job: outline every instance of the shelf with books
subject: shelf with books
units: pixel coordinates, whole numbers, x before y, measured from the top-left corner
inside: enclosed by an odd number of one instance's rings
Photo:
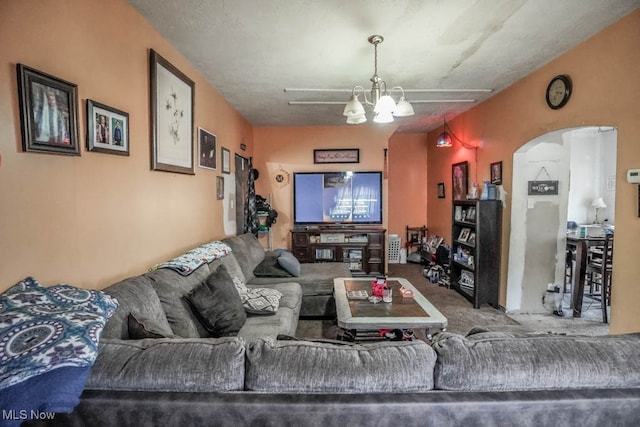
[[[476,309],[482,304],[487,303],[493,306],[498,307],[498,290],[500,278],[500,272],[502,207],[500,201],[488,201],[471,200],[467,201],[453,201],[452,224],[451,273],[450,282],[452,287],[472,302]]]

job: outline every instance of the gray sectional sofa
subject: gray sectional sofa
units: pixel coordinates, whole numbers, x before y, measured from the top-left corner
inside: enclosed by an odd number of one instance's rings
[[[640,416],[640,334],[600,337],[568,336],[475,328],[465,336],[446,332],[437,334],[431,344],[421,341],[388,341],[360,344],[323,340],[299,340],[294,338],[298,318],[307,298],[314,298],[314,282],[301,277],[258,280],[251,273],[265,255],[250,235],[225,239],[234,251],[185,277],[165,268],[124,280],[104,290],[121,302],[117,312],[107,323],[100,341],[99,353],[78,406],[72,414],[58,414],[53,421],[32,421],[29,425],[100,426],[345,426],[374,425],[379,426],[474,425],[510,426],[573,425],[590,426],[613,425],[639,425]],[[277,314],[266,316],[249,316],[236,337],[210,338],[181,297],[223,264],[232,275],[241,275],[250,286],[273,287],[283,294]],[[129,313],[155,324],[168,338],[130,339]],[[327,284],[343,272],[326,263],[327,271],[318,280]]]

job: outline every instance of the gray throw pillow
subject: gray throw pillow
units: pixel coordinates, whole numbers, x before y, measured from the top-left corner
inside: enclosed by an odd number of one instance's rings
[[[239,295],[226,266],[221,265],[207,277],[206,281],[197,286],[185,296],[199,320],[212,337],[236,336],[246,321],[246,314]]]
[[[278,260],[281,256],[277,255],[269,255],[265,256],[264,260],[254,269],[253,274],[257,277],[291,277],[291,275],[288,271],[281,267]]]
[[[284,269],[291,275],[295,277],[299,277],[301,269],[300,263],[291,252],[283,252],[280,257],[277,258],[278,264]]]
[[[136,340],[150,338],[177,338],[179,337],[171,333],[167,333],[160,325],[153,320],[141,317],[132,313],[129,313],[128,318],[128,331],[131,339]]]

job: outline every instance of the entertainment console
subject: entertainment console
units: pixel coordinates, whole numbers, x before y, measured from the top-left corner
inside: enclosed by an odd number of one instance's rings
[[[385,229],[372,227],[366,228],[355,226],[331,226],[329,227],[318,227],[292,230],[292,252],[300,262],[343,262],[347,264],[353,276],[370,276],[385,275]]]

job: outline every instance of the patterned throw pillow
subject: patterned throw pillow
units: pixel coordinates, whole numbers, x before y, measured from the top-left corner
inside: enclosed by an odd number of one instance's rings
[[[282,296],[280,292],[274,289],[264,288],[248,288],[238,277],[233,277],[233,282],[240,296],[244,308],[247,313],[256,314],[275,314],[279,307],[279,302]]]

